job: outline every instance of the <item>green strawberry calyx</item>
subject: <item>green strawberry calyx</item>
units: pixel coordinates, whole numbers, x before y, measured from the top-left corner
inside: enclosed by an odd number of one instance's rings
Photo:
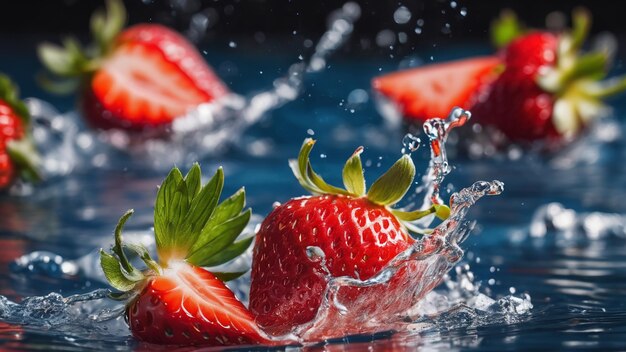
[[[586,10],[579,8],[573,12],[573,27],[571,31],[563,33],[560,37],[557,55],[557,64],[553,67],[548,68],[538,76],[538,83],[541,88],[555,95],[557,99],[554,105],[552,121],[555,127],[560,134],[570,138],[576,135],[591,121],[604,113],[607,109],[601,100],[626,90],[626,75],[602,81],[606,76],[611,65],[612,55],[609,49],[605,48],[583,53],[581,49],[588,34],[591,23],[591,16]]]
[[[617,77],[605,80],[613,59],[613,48],[606,45],[592,51],[585,52],[581,51],[591,27],[591,15],[585,8],[575,8],[572,15],[572,29],[559,34],[559,39],[556,64],[552,67],[544,67],[537,76],[537,83],[545,91],[554,95],[556,99],[553,110],[552,122],[559,133],[566,138],[571,138],[578,134],[589,122],[605,113],[607,109],[602,100],[626,90],[626,76]],[[501,47],[530,31],[519,23],[513,12],[509,11],[504,11],[499,19],[492,24],[492,41],[497,47]]]
[[[41,85],[49,91],[60,94],[66,94],[75,90],[80,84],[83,77],[90,74],[99,68],[103,57],[111,52],[116,38],[126,24],[127,16],[123,2],[119,0],[106,0],[106,10],[98,10],[92,15],[90,24],[93,41],[90,45],[84,47],[73,37],[64,38],[62,46],[47,42],[40,44],[37,49],[38,56],[45,67],[55,78],[43,74],[38,77]]]
[[[19,90],[6,75],[0,74],[0,100],[6,103],[20,119],[22,123],[24,131],[24,136],[16,140],[11,140],[6,143],[7,151],[11,160],[17,167],[22,178],[29,181],[34,182],[42,180],[42,175],[40,171],[41,159],[33,141],[31,131],[31,116],[24,102],[19,99]]]
[[[239,256],[249,247],[253,240],[253,236],[237,240],[249,221],[251,213],[250,209],[245,209],[245,192],[243,188],[219,203],[224,181],[223,171],[220,167],[212,178],[205,184],[201,184],[201,168],[196,162],[185,177],[178,168],[173,168],[160,187],[155,201],[154,228],[158,261],[153,260],[145,247],[141,245],[122,243],[122,228],[133,213],[131,209],[121,217],[115,230],[115,243],[110,253],[100,250],[100,261],[102,269],[111,286],[122,292],[137,292],[144,284],[149,277],[162,274],[163,270],[180,261],[202,267],[214,267],[225,263]],[[246,272],[217,272],[209,270],[222,281],[232,280]],[[136,269],[128,259],[126,252],[132,253],[143,261],[147,267],[144,271]]]
[[[409,155],[404,155],[398,160],[382,175],[371,185],[370,189],[366,191],[366,184],[360,156],[363,151],[363,147],[357,148],[344,165],[342,175],[345,189],[330,185],[313,170],[309,159],[315,140],[307,138],[303,143],[297,159],[290,160],[289,164],[295,176],[303,188],[315,195],[337,195],[355,198],[365,198],[377,205],[386,207],[401,222],[409,229],[416,228],[409,223],[429,215],[434,214],[443,221],[450,215],[450,208],[443,204],[433,204],[430,208],[423,210],[407,211],[391,207],[400,202],[410,188],[416,173],[414,163]]]

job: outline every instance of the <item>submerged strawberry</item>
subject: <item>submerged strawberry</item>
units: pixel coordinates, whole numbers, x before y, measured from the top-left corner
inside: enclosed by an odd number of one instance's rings
[[[470,106],[477,92],[484,86],[491,82],[496,76],[496,72],[501,62],[497,57],[492,56],[481,57],[428,65],[392,73],[375,78],[372,82],[373,88],[385,97],[395,103],[401,114],[408,119],[417,121],[420,123],[434,116],[446,117],[452,106],[457,106],[466,108]]]
[[[76,83],[81,79],[81,108],[90,124],[102,129],[116,128],[135,130],[164,127],[199,104],[216,100],[228,94],[228,89],[207,64],[192,44],[176,32],[158,24],[141,24],[122,30],[126,16],[122,3],[117,0],[108,0],[108,14],[97,13],[92,17],[91,26],[95,42],[95,46],[83,51],[74,40],[66,39],[64,48],[45,43],[40,46],[39,53],[41,60],[50,71],[58,76],[71,79]]]
[[[34,181],[41,178],[37,170],[37,166],[39,162],[39,157],[35,149],[30,133],[30,115],[25,105],[19,98],[17,90],[8,77],[0,74],[0,190],[7,188],[14,180],[18,175],[24,179]]]
[[[111,254],[101,251],[101,266],[111,286],[123,292],[115,297],[127,300],[126,316],[132,334],[140,340],[151,343],[178,345],[230,345],[270,343],[257,326],[252,315],[225,285],[223,280],[234,278],[243,273],[228,273],[211,271],[201,268],[216,266],[231,260],[246,250],[252,241],[253,237],[234,242],[248,222],[251,213],[249,209],[244,211],[245,194],[242,189],[218,205],[223,185],[223,174],[220,168],[207,184],[202,187],[200,167],[196,163],[184,178],[176,167],[171,172],[160,187],[155,204],[154,227],[159,262],[154,261],[143,246],[122,244],[121,231],[132,211],[127,212],[121,219],[115,231],[115,243]],[[139,271],[129,261],[125,252],[135,253],[148,267]]]
[[[414,242],[403,223],[435,213],[439,216],[446,217],[449,209],[441,204],[424,211],[405,212],[390,207],[400,201],[411,185],[415,174],[415,168],[409,156],[405,155],[374,183],[367,194],[360,157],[363,148],[358,149],[347,162],[343,171],[345,190],[327,184],[311,167],[308,157],[315,141],[307,138],[302,147],[298,160],[290,161],[291,168],[302,186],[315,196],[295,198],[275,208],[262,223],[254,248],[250,298],[250,309],[256,316],[257,323],[268,332],[275,334],[283,334],[290,331],[295,326],[309,322],[315,317],[320,307],[327,284],[321,262],[311,260],[310,251],[316,247],[323,252],[326,268],[333,277],[345,276],[366,280],[378,273],[389,261],[408,248]],[[377,287],[378,295],[360,296],[360,289],[349,289],[343,297],[350,301],[360,300],[364,309],[374,310],[385,305],[375,301],[382,295],[394,291],[393,287],[412,282],[400,275],[382,287]],[[346,316],[338,315],[331,336],[354,332],[343,328],[351,323],[356,330],[364,328]],[[388,318],[409,307],[398,305],[390,308]],[[407,287],[405,292],[409,292],[413,288]],[[386,302],[395,302],[392,297]]]

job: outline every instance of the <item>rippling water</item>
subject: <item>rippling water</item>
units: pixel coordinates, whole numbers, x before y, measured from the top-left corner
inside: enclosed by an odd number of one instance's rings
[[[442,350],[503,351],[535,348],[544,350],[573,349],[621,350],[626,344],[626,242],[623,223],[626,212],[626,147],[621,136],[626,106],[623,100],[614,100],[615,118],[603,123],[580,143],[555,156],[524,155],[514,160],[504,157],[478,160],[449,156],[454,169],[444,185],[443,196],[482,179],[499,179],[507,185],[504,194],[483,200],[470,211],[470,217],[478,221],[478,227],[465,243],[466,257],[448,281],[427,297],[410,331],[351,337],[305,348],[309,350]],[[128,230],[141,240],[152,221],[152,203],[165,171],[154,170],[119,151],[113,153],[110,162],[97,167],[82,167],[66,177],[52,177],[29,195],[0,197],[0,293],[10,301],[0,301],[0,318],[5,308],[30,296],[43,296],[53,292],[65,297],[104,288],[93,265],[94,249],[109,245],[114,224],[127,208],[137,209]],[[381,59],[361,60],[345,57],[336,59],[327,71],[312,75],[305,81],[304,95],[267,115],[218,155],[208,156],[201,160],[206,171],[224,165],[226,195],[245,185],[249,204],[256,214],[267,215],[273,202],[303,194],[287,165],[287,158],[295,156],[304,138],[314,136],[318,141],[312,158],[320,173],[331,183],[339,183],[340,167],[357,145],[365,145],[364,164],[370,180],[401,154],[403,130],[386,128],[369,95],[369,79],[380,72],[394,69],[397,64]],[[0,346],[4,349],[55,349],[66,350],[107,349],[124,350],[145,348],[130,338],[121,319],[96,326],[81,323],[97,309],[110,306],[73,304],[71,314],[76,320],[71,324],[55,325],[54,320],[56,296],[48,296],[49,307],[22,319],[0,319]],[[234,89],[258,89],[270,82],[267,72],[279,73],[291,64],[296,54],[285,56],[222,52],[213,48],[215,66],[227,61],[238,68],[239,74],[227,78]],[[50,251],[70,261],[63,266],[60,258],[50,257],[56,271],[50,272],[50,263],[44,263],[46,274],[41,276],[37,265],[22,267],[13,260],[32,251]],[[510,300],[496,301],[504,296],[522,298],[529,294],[533,308],[523,307]],[[614,229],[599,237],[589,233],[612,220]],[[427,155],[415,155],[418,171],[425,168]],[[464,55],[461,50],[440,53],[440,58]],[[544,205],[558,201],[562,206],[553,205],[548,216]],[[8,60],[7,67],[15,67],[18,63]],[[507,314],[510,310],[522,309],[519,314]],[[601,217],[587,219],[594,212]]]

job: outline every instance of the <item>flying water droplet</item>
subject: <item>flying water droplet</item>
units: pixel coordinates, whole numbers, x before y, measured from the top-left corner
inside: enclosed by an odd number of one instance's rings
[[[404,6],[400,6],[394,13],[393,15],[394,21],[398,24],[405,24],[409,22],[412,16],[411,12],[408,8]]]
[[[420,146],[421,142],[421,140],[417,137],[410,133],[407,133],[403,138],[402,142],[403,146],[402,151],[403,154],[410,154],[418,150]]]

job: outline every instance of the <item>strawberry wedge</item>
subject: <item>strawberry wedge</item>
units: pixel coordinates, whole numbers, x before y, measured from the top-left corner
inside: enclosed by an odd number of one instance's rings
[[[428,65],[392,73],[375,78],[372,83],[374,89],[395,104],[403,115],[407,118],[423,122],[428,118],[437,117],[445,117],[453,106],[468,108],[476,93],[485,85],[495,78],[496,69],[502,62],[495,56],[486,56],[468,59]]]

